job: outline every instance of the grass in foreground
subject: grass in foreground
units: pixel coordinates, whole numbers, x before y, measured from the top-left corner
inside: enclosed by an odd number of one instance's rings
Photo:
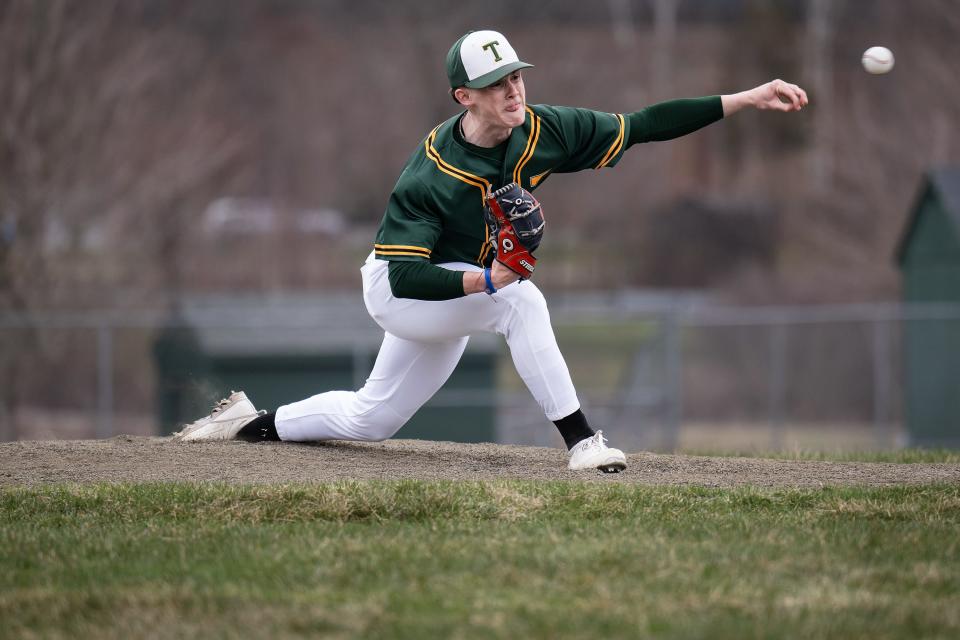
[[[792,460],[803,460],[849,462],[924,463],[960,463],[960,450],[942,449],[925,449],[912,448],[892,451],[861,452],[837,451],[820,451],[790,450],[784,451],[745,451],[741,452],[719,451],[683,451],[688,455],[765,458]]]
[[[296,486],[229,486],[186,484],[63,486],[0,489],[0,637],[205,637],[536,638],[583,637],[837,638],[958,637],[960,626],[960,486],[780,490],[649,487],[572,482],[441,482],[399,481]]]

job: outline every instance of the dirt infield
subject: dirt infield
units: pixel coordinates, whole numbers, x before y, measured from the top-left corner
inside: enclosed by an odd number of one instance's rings
[[[345,479],[479,479],[508,478],[534,480],[586,479],[598,481],[666,485],[809,487],[832,485],[885,485],[945,482],[960,483],[960,464],[908,464],[802,461],[749,458],[706,457],[637,453],[628,455],[628,469],[620,474],[567,471],[565,452],[560,449],[483,444],[393,440],[380,443],[333,442],[306,444],[284,443],[178,443],[166,438],[119,436],[105,440],[11,442],[0,444],[0,485],[25,485],[66,482],[213,481],[236,483],[321,482]]]

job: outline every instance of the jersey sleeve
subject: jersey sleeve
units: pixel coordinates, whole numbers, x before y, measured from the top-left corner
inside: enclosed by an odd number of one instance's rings
[[[572,172],[588,169],[597,169],[614,166],[622,156],[629,134],[630,123],[623,115],[569,107],[549,107],[566,154],[566,160],[554,170],[560,172]]]
[[[688,99],[679,99],[658,103],[626,116],[630,129],[627,146],[644,142],[671,140],[691,133],[723,118],[722,100],[720,96],[707,96],[707,97]]]
[[[429,192],[419,179],[407,169],[401,175],[389,199],[383,220],[379,229],[374,247],[376,257],[393,261],[429,261],[435,244],[442,230],[440,218],[431,202]]]

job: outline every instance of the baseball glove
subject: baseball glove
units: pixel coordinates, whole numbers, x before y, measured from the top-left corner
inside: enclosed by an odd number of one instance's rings
[[[541,205],[535,197],[516,183],[510,183],[488,194],[485,201],[484,215],[489,231],[490,241],[497,260],[521,276],[521,280],[531,277],[537,261],[533,254],[541,242],[545,224]]]

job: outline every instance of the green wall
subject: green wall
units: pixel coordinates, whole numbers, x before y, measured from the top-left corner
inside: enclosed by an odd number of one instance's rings
[[[204,354],[191,330],[178,329],[164,332],[155,346],[158,375],[158,411],[162,434],[170,434],[182,425],[205,415],[216,400],[229,394],[230,390],[244,390],[258,409],[275,410],[277,406],[299,400],[330,390],[354,390],[356,386],[354,375],[354,354],[346,352],[323,355],[298,355],[214,356]],[[496,353],[467,351],[440,393],[465,391],[477,401],[476,406],[440,406],[439,402],[429,402],[396,435],[401,438],[471,442],[492,442],[496,440],[495,426],[496,408],[489,400],[495,396]],[[365,377],[377,354],[371,350],[366,359],[368,366],[359,374]]]
[[[947,446],[960,447],[960,321],[948,319],[908,320],[905,324],[905,349],[907,418],[912,444],[923,446]],[[960,303],[960,238],[956,227],[931,188],[923,199],[901,261],[904,301],[908,303]]]

